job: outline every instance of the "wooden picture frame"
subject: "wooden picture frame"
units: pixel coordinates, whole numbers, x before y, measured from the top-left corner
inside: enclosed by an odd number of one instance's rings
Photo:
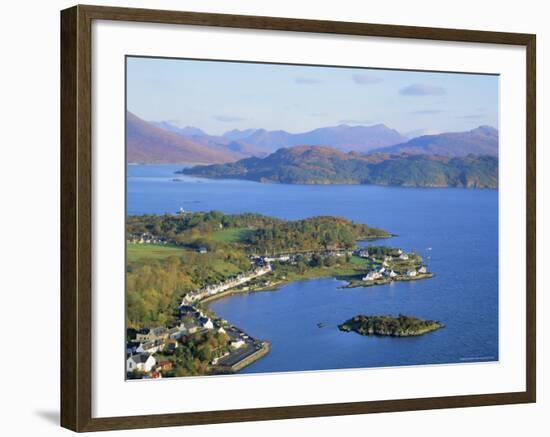
[[[80,5],[61,11],[61,380],[61,426],[79,432],[169,426],[344,415],[536,402],[536,252],[535,243],[536,191],[535,140],[536,82],[535,75],[536,35],[526,34],[341,22],[281,18],[89,6]],[[92,418],[92,268],[92,152],[91,148],[92,128],[91,120],[92,102],[91,80],[92,44],[91,27],[94,20],[158,23],[350,35],[512,45],[526,47],[526,100],[527,216],[526,277],[526,390],[522,392],[358,402],[184,413],[100,418]]]

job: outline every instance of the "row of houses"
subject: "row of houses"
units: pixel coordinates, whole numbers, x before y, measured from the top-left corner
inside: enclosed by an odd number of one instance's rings
[[[137,332],[136,337],[136,342],[147,342],[172,339],[176,340],[180,338],[187,333],[187,327],[182,323],[175,327],[171,328],[161,327],[145,328]]]
[[[189,331],[188,327],[181,323],[179,325],[170,329],[163,327],[149,328],[145,328],[138,332],[134,341],[130,341],[127,345],[127,354],[153,354],[162,351],[169,353],[173,353],[178,345],[177,341],[187,334]]]
[[[383,266],[379,268],[371,271],[366,274],[362,279],[364,281],[371,281],[384,278],[388,279],[392,279],[400,275],[393,270],[385,269],[387,268]],[[422,266],[417,269],[410,269],[404,274],[408,277],[415,277],[420,274],[426,274],[427,270],[426,266]]]
[[[182,305],[188,305],[186,304],[197,302],[207,297],[213,296],[220,293],[244,284],[256,278],[266,274],[272,271],[272,267],[268,262],[264,265],[255,267],[254,269],[248,272],[240,274],[233,278],[228,279],[218,284],[214,284],[208,285],[198,290],[187,293],[183,298]]]
[[[387,262],[396,259],[405,260],[409,260],[409,255],[401,249],[392,249],[389,255],[385,255],[383,260]],[[372,260],[379,260],[376,256],[370,253],[368,249],[359,249],[352,251],[353,255],[363,258],[369,258]]]
[[[367,273],[368,274],[361,279],[364,281],[371,281],[384,278],[394,278],[399,275],[398,274],[392,270],[388,270],[384,267],[381,267],[381,268],[373,270]]]
[[[262,263],[268,264],[272,262],[289,263],[293,264],[296,263],[298,256],[309,260],[316,254],[323,256],[339,257],[343,257],[347,255],[352,256],[355,252],[351,250],[342,249],[344,250],[327,250],[318,252],[314,251],[297,252],[293,253],[281,254],[269,256],[264,256],[252,255],[250,258],[252,262],[257,264]]]
[[[426,266],[422,266],[416,270],[412,269],[407,271],[406,275],[410,277],[414,277],[420,274],[425,274],[427,273],[427,269]]]
[[[191,317],[181,321],[177,326],[171,328],[161,327],[157,327],[145,328],[137,332],[135,340],[128,343],[127,348],[127,354],[145,353],[152,354],[160,351],[173,352],[177,346],[177,341],[186,335],[199,331],[201,329],[212,329],[213,325],[212,321],[199,312],[197,317]]]
[[[163,237],[158,237],[153,235],[149,233],[135,233],[131,234],[127,240],[128,243],[139,244],[167,244],[168,240]]]

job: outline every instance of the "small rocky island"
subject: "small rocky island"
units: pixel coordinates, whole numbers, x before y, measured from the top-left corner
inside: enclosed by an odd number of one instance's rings
[[[400,314],[398,317],[386,316],[376,316],[358,315],[337,326],[341,331],[348,332],[353,331],[361,335],[372,335],[402,337],[423,335],[427,333],[444,327],[444,325],[438,321],[430,320],[424,320],[413,317]]]

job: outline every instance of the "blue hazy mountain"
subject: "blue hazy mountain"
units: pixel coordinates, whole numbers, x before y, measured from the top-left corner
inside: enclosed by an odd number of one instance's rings
[[[234,161],[240,158],[229,150],[225,150],[218,148],[208,147],[190,138],[182,136],[156,126],[138,117],[130,112],[127,112],[126,127],[126,136],[127,158],[128,162],[142,163],[221,163]]]
[[[304,133],[292,133],[282,130],[249,129],[242,131],[235,130],[225,133],[223,137],[235,139],[254,145],[269,153],[281,148],[302,145],[328,145],[343,152],[354,151],[361,153],[365,153],[377,148],[394,145],[402,142],[407,139],[397,131],[382,124],[378,124],[370,126],[351,126],[342,124],[337,126],[318,128]]]
[[[205,146],[207,148],[220,151],[222,155],[228,153],[232,156],[234,160],[246,157],[255,156],[266,156],[268,153],[253,145],[239,140],[238,135],[235,135],[235,138],[230,138],[223,136],[209,135],[201,129],[192,126],[180,127],[168,121],[162,121],[160,122],[149,122],[154,126],[168,132],[173,133],[183,138]]]
[[[466,156],[470,154],[498,156],[498,130],[489,126],[481,126],[469,131],[444,133],[433,135],[425,135],[414,138],[406,142],[387,147],[379,148],[373,152],[400,154],[398,153],[417,154],[424,154],[455,157],[462,156]]]
[[[208,135],[204,131],[198,128],[190,126],[183,127],[179,127],[174,124],[170,122],[164,121],[159,122],[152,122],[150,123],[162,129],[184,136],[192,137],[197,136],[203,136]]]

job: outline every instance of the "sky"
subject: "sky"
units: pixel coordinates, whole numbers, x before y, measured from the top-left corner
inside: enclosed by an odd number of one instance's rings
[[[197,127],[212,135],[219,135],[231,129],[263,128],[269,130],[284,130],[295,133],[308,131],[316,128],[343,124],[354,125],[370,125],[382,123],[407,135],[469,130],[481,125],[488,125],[498,128],[498,76],[490,75],[314,66],[175,59],[127,57],[127,109],[141,118],[150,121],[166,121],[181,127],[190,126]]]

